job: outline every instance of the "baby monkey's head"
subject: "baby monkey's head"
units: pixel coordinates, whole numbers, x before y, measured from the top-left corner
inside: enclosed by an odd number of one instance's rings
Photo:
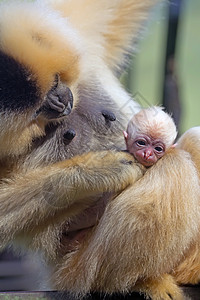
[[[139,113],[135,114],[128,124],[127,131],[124,131],[124,135],[128,151],[143,165],[147,167],[151,166],[157,162],[173,144],[176,137],[177,133],[176,127],[173,120],[170,115],[164,112],[162,107],[154,107],[142,109]]]

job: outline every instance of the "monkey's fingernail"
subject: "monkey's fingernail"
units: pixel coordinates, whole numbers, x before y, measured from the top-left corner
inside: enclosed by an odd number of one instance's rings
[[[103,109],[102,114],[106,120],[113,121],[117,120],[116,119],[116,115],[115,117],[114,113],[111,112],[106,110],[104,110]]]
[[[72,92],[70,89],[70,88],[67,87],[67,93],[69,101],[71,104],[71,108],[73,108],[73,99],[74,101]]]
[[[72,105],[69,101],[67,105],[67,106],[63,112],[63,116],[66,116],[70,114],[72,109]]]
[[[122,164],[129,165],[133,164],[133,161],[128,161],[124,159],[123,159],[120,161]]]
[[[76,136],[76,134],[75,130],[71,129],[67,130],[63,135],[63,138],[70,141],[71,140]]]

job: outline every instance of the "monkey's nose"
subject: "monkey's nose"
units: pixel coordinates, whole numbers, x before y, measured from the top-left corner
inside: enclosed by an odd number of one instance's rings
[[[152,156],[152,151],[150,150],[148,150],[144,152],[144,158],[147,159]]]
[[[104,116],[105,120],[109,121],[113,121],[112,122],[116,120],[116,118],[115,114],[107,110],[102,110],[102,115]]]
[[[63,135],[64,140],[66,140],[71,141],[76,135],[76,133],[74,129],[70,129],[66,131]]]

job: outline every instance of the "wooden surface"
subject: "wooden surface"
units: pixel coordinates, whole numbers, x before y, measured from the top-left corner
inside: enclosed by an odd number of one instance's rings
[[[0,293],[0,300],[18,300],[22,299],[27,300],[76,300],[78,299],[69,295],[69,293],[65,292],[3,292],[5,293]],[[125,296],[120,295],[106,296],[105,295],[93,294],[83,299],[86,300],[132,300],[130,299],[139,300],[144,300],[144,297],[136,293],[132,293],[132,294]],[[185,293],[185,294],[190,297],[187,299],[196,300],[200,300],[200,285],[196,285],[198,286],[184,286],[183,289]]]

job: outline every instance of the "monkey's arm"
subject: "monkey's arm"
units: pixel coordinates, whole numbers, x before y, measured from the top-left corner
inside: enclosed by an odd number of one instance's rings
[[[121,152],[103,151],[101,152],[91,152],[66,161],[61,162],[39,169],[33,170],[25,174],[16,176],[13,180],[1,184],[0,189],[0,233],[1,245],[6,243],[21,233],[30,231],[33,233],[35,229],[38,233],[40,227],[46,226],[51,223],[57,220],[61,221],[61,217],[65,217],[75,214],[89,205],[89,200],[82,200],[103,192],[110,191],[110,192],[122,190],[128,185],[141,177],[143,173],[141,168],[133,159],[131,155]]]

